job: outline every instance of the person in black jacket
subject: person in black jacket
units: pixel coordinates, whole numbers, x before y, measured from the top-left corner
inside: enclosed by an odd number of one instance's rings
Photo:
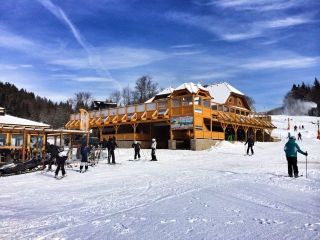
[[[139,160],[141,158],[140,154],[141,144],[136,141],[134,141],[132,145],[132,148],[134,148],[134,159],[136,160],[138,156]]]
[[[106,144],[106,147],[108,151],[108,155],[107,160],[108,158],[108,164],[110,164],[110,160],[111,154],[110,156],[111,152],[110,154],[112,140],[111,136],[110,136]]]
[[[55,173],[55,178],[57,178],[60,170],[61,168],[62,176],[63,177],[67,176],[66,175],[65,168],[65,163],[67,159],[67,154],[63,153],[65,152],[61,152],[57,155],[59,156],[56,158],[57,167]]]
[[[106,138],[103,138],[102,142],[101,143],[102,148],[104,151],[107,147],[107,142]]]
[[[116,164],[115,159],[115,150],[117,146],[118,148],[118,145],[117,145],[115,137],[113,137],[110,142],[110,153],[112,160],[111,164]]]
[[[254,140],[252,135],[250,136],[249,136],[245,144],[245,145],[248,144],[247,153],[248,156],[249,154],[249,149],[251,149],[251,153],[253,156],[254,153],[253,148],[254,144]]]
[[[53,162],[54,164],[54,158],[56,161],[59,156],[59,153],[60,151],[58,146],[52,144],[49,146],[48,153],[50,153],[50,157],[48,169],[49,172],[52,168]]]

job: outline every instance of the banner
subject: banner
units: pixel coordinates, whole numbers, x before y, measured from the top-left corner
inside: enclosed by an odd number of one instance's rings
[[[88,131],[89,129],[89,124],[90,116],[88,112],[84,109],[80,109],[80,130],[83,130]]]
[[[193,128],[193,123],[194,119],[193,116],[182,116],[180,117],[172,117],[170,123],[171,121],[171,129],[174,130],[188,129]]]

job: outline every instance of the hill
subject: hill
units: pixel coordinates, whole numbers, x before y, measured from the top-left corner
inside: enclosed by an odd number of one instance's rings
[[[19,89],[13,84],[0,82],[0,106],[5,108],[8,114],[32,120],[46,123],[51,125],[55,128],[63,127],[68,120],[72,109],[71,104],[64,102],[56,103],[51,101],[44,97],[40,97],[31,92],[28,92],[24,89]]]

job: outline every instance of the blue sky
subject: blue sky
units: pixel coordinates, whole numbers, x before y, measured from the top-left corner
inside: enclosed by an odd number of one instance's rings
[[[320,2],[315,0],[154,0],[37,0],[7,0],[0,3],[0,81],[11,83],[56,101],[69,99],[76,91],[90,91],[96,99],[103,100],[113,91],[124,86],[134,86],[135,79],[148,73],[161,87],[176,86],[184,82],[212,83],[226,81],[255,99],[257,110],[269,109],[280,105],[284,94],[290,89],[292,84],[301,82],[312,83],[320,71]]]

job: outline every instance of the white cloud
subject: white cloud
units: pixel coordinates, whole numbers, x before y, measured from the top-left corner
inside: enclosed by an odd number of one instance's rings
[[[33,68],[33,65],[27,64],[4,64],[0,63],[0,69],[9,70],[15,70],[21,68]]]
[[[71,79],[71,80],[79,82],[109,82],[112,80],[100,77],[91,76],[87,76],[85,77],[76,77]]]
[[[210,1],[205,4],[210,5],[214,5],[218,6],[222,8],[231,8],[237,10],[248,10],[261,11],[265,11],[282,10],[291,8],[296,7],[304,3],[305,3],[305,1],[299,0],[290,0],[292,1],[284,0],[213,0],[215,1]]]
[[[320,61],[320,57],[305,57],[302,56],[298,57],[293,57],[282,59],[269,59],[265,60],[261,59],[256,59],[244,64],[240,65],[241,68],[250,69],[250,70],[271,69],[293,69],[306,68],[311,67],[317,65]]]
[[[197,45],[198,44],[182,44],[180,45],[175,45],[169,47],[171,48],[191,48]]]
[[[2,27],[0,27],[0,46],[1,48],[5,48],[17,50],[21,51],[26,52],[32,51],[36,46],[34,42],[31,40],[15,34],[8,31]]]
[[[197,15],[187,13],[175,12],[169,12],[166,14],[166,18],[181,24],[192,26],[196,28],[201,29],[205,31],[213,34],[217,36],[221,39],[227,41],[238,41],[256,38],[262,36],[266,34],[270,31],[276,28],[284,28],[314,22],[311,15],[302,15],[290,16],[283,18],[275,18],[267,21],[263,21],[258,19],[254,21],[248,22],[234,22],[231,20],[223,20],[219,19],[215,16],[211,16]]]
[[[221,38],[228,41],[237,41],[249,39],[255,38],[262,34],[258,31],[253,31],[251,32],[233,33],[220,33]]]
[[[214,71],[206,74],[202,74],[194,75],[190,76],[190,79],[195,80],[221,80],[229,78],[235,75],[230,71],[224,71],[222,72]]]
[[[169,57],[169,55],[160,51],[155,50],[151,49],[140,48],[118,47],[113,47],[109,48],[101,48],[97,49],[103,57],[98,57],[92,56],[92,64],[96,64],[96,68],[100,69],[101,66],[103,71],[104,67],[98,64],[101,61],[103,61],[105,66],[109,69],[122,69],[135,67],[147,65],[152,63],[158,61],[165,59]],[[76,69],[88,69],[92,68],[92,67],[87,58],[83,55],[79,55],[79,56],[71,58],[65,57],[58,59],[54,59],[49,63],[52,64],[63,66]],[[101,77],[105,78],[104,76]]]
[[[172,55],[177,56],[182,56],[197,55],[202,53],[205,51],[182,51],[180,52],[175,52],[171,53]]]
[[[270,28],[281,28],[294,26],[312,22],[314,21],[309,17],[305,16],[293,16],[291,17],[284,18],[282,19],[278,19],[262,22],[260,23],[261,27]]]

